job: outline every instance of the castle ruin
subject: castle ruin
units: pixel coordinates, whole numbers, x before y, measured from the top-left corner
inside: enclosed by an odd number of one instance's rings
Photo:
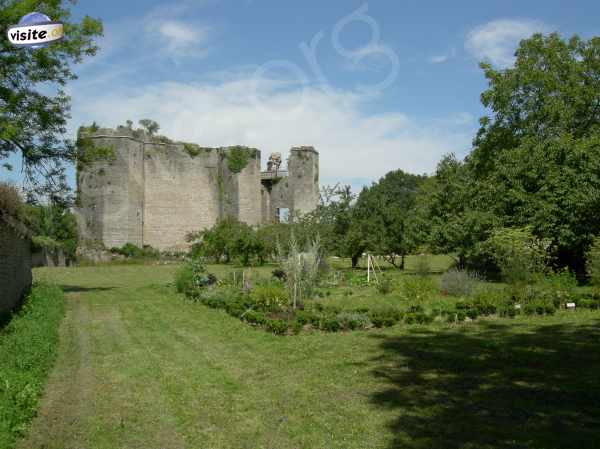
[[[280,169],[281,155],[275,152],[269,160],[267,171],[261,171],[261,154],[259,150],[242,146],[211,148],[181,142],[174,142],[162,136],[154,137],[145,132],[124,127],[115,129],[81,129],[78,142],[77,189],[77,214],[81,240],[101,242],[107,248],[120,247],[129,242],[139,246],[149,245],[160,250],[181,251],[188,248],[186,237],[189,233],[211,227],[221,218],[232,217],[253,226],[277,222],[285,209],[292,215],[307,213],[316,208],[319,196],[319,153],[312,147],[295,147],[290,150],[286,172]]]

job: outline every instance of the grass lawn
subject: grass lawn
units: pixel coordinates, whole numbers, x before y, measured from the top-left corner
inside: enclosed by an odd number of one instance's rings
[[[558,312],[556,316],[508,319],[484,319],[461,325],[397,326],[383,330],[326,334],[317,332],[282,338],[251,327],[221,311],[187,301],[169,285],[176,266],[126,265],[94,267],[38,269],[34,277],[58,283],[67,291],[66,314],[61,329],[58,361],[50,376],[41,408],[20,448],[86,448],[274,448],[416,448],[597,448],[600,434],[600,311]],[[268,276],[272,267],[261,267],[250,276]],[[222,277],[229,268],[209,267]]]

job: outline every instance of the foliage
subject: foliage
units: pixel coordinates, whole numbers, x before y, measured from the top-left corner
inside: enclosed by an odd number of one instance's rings
[[[392,290],[393,285],[391,280],[387,278],[383,278],[377,282],[376,287],[379,294],[385,295],[389,294]]]
[[[418,304],[428,299],[438,291],[438,289],[434,282],[430,277],[416,276],[405,276],[402,282],[401,287],[403,295],[409,302]]]
[[[546,271],[549,259],[550,241],[546,239],[539,239],[532,234],[531,228],[502,228],[496,229],[485,243],[485,246],[500,268],[503,277],[508,283],[529,282],[536,276]]]
[[[0,447],[12,447],[17,439],[25,435],[29,423],[35,415],[39,398],[42,393],[48,373],[55,360],[59,340],[58,329],[64,313],[64,296],[59,287],[42,284],[35,284],[23,307],[0,332],[0,404]]]
[[[252,288],[250,295],[253,302],[259,309],[268,311],[275,310],[280,310],[288,305],[288,297],[286,289],[279,283],[272,282],[268,283],[264,283],[256,285]]]
[[[0,182],[0,213],[17,218],[21,215],[22,207],[23,207],[22,200],[15,186],[11,184],[4,182]]]
[[[128,242],[120,248],[112,248],[111,251],[112,253],[119,254],[128,258],[137,259],[151,259],[158,258],[160,254],[159,251],[153,248],[149,245],[145,245],[141,248],[136,245],[132,243]]]
[[[441,280],[441,289],[442,293],[452,296],[467,297],[472,295],[479,281],[479,277],[474,273],[467,271],[453,268],[443,274]]]
[[[157,133],[160,128],[160,126],[156,121],[149,119],[140,119],[138,123],[148,132],[151,136]]]
[[[40,49],[32,50],[15,47],[5,38],[0,43],[0,64],[2,74],[0,81],[0,162],[14,153],[21,153],[25,178],[32,193],[48,197],[54,201],[64,198],[69,189],[66,180],[63,163],[73,160],[73,145],[71,141],[62,138],[66,131],[67,120],[69,116],[70,99],[63,89],[67,82],[76,78],[72,70],[75,64],[81,62],[85,56],[92,56],[98,51],[93,39],[102,34],[102,23],[85,15],[79,22],[70,21],[69,1],[24,1],[0,1],[0,28],[4,30],[16,23],[26,14],[36,10],[64,24],[65,37],[61,41]],[[3,163],[4,169],[12,169],[8,163]]]
[[[294,309],[305,300],[312,297],[319,278],[319,270],[321,262],[320,245],[318,238],[307,248],[305,252],[301,252],[293,235],[289,244],[290,251],[288,255],[281,257],[281,264],[286,276],[286,284],[292,308]]]
[[[271,332],[277,335],[286,335],[288,328],[287,322],[281,319],[268,319],[266,322],[266,328]]]
[[[226,154],[227,166],[230,172],[235,173],[239,173],[247,166],[249,161],[251,157],[256,157],[256,150],[250,149],[243,147],[236,146],[236,147],[229,148]]]
[[[337,315],[336,319],[340,324],[343,329],[351,330],[366,329],[370,328],[372,324],[368,314],[364,313],[354,312],[342,312]]]
[[[265,247],[259,238],[256,230],[244,223],[232,218],[226,218],[216,223],[212,228],[188,235],[188,239],[192,244],[191,252],[193,257],[205,257],[210,259],[217,263],[223,262],[228,263],[234,258],[238,258],[242,265],[247,266],[255,259],[260,263],[264,262],[265,252]]]
[[[366,250],[384,256],[392,265],[397,266],[396,254],[401,256],[399,267],[404,268],[404,256],[416,247],[416,240],[409,232],[412,228],[407,226],[408,218],[415,205],[419,185],[424,182],[426,176],[419,176],[405,173],[400,170],[396,170],[388,173],[376,183],[369,187],[363,188],[352,211],[351,223],[348,238],[351,243],[353,256],[359,255]]]
[[[69,257],[74,257],[78,242],[78,234],[76,217],[70,210],[61,203],[53,203],[45,205],[43,204],[34,205],[28,204],[23,207],[22,219],[34,236],[34,244],[39,247],[56,248],[61,248]]]
[[[593,242],[586,254],[586,270],[592,284],[597,287],[600,287],[600,237],[596,237]]]
[[[428,255],[424,254],[417,255],[417,261],[414,266],[415,273],[420,276],[428,276],[431,272],[431,265],[430,260]]]
[[[198,296],[206,286],[215,284],[217,281],[216,277],[212,274],[206,272],[205,266],[200,262],[202,261],[192,259],[181,266],[175,274],[175,285],[176,289],[179,293],[183,293],[189,296],[194,297]]]

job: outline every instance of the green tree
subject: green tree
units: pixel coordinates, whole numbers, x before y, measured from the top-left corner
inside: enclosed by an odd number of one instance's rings
[[[415,206],[419,185],[425,181],[425,176],[411,175],[400,170],[396,170],[388,173],[376,183],[368,187],[363,188],[352,211],[352,223],[348,239],[352,247],[354,265],[358,257],[365,249],[384,256],[395,267],[398,263],[397,255],[401,257],[398,267],[404,269],[404,257],[415,248],[416,240],[409,232],[412,228],[408,227],[409,218]]]
[[[600,234],[600,222],[596,217],[600,216],[600,170],[600,38],[585,40],[574,37],[565,42],[556,33],[545,36],[537,34],[529,39],[522,41],[516,53],[515,66],[499,71],[487,64],[481,64],[490,87],[482,94],[482,103],[492,111],[492,115],[481,119],[481,127],[474,142],[474,149],[465,162],[469,170],[469,189],[472,209],[493,214],[503,226],[517,227],[530,226],[535,236],[551,239],[555,248],[554,255],[558,265],[569,265],[579,272],[583,271],[584,253],[594,235]]]
[[[238,258],[242,264],[246,266],[250,264],[255,257],[259,262],[263,262],[265,252],[263,243],[258,237],[256,230],[244,223],[232,218],[228,217],[216,223],[212,228],[193,233],[188,236],[188,241],[192,243],[192,254],[195,256],[207,257],[217,263],[223,262],[228,264],[233,258]]]
[[[160,128],[159,124],[155,121],[148,119],[140,119],[139,123],[150,135],[154,135]]]
[[[53,199],[63,198],[68,190],[63,163],[74,160],[74,144],[64,137],[69,111],[70,99],[63,90],[67,82],[76,78],[72,70],[74,64],[81,62],[84,57],[93,55],[98,51],[93,38],[102,34],[102,22],[86,16],[79,22],[70,21],[69,2],[57,0],[46,1],[34,0],[0,0],[0,28],[4,30],[18,22],[22,16],[33,11],[45,14],[53,20],[64,22],[65,38],[44,48],[34,50],[12,46],[6,38],[0,39],[0,162],[4,169],[13,169],[5,160],[13,153],[18,153],[22,157],[25,180],[33,193],[49,195]],[[54,94],[47,94],[49,86],[58,86]]]
[[[23,207],[22,218],[24,222],[31,231],[36,239],[35,240],[41,244],[61,248],[70,256],[74,256],[76,249],[78,240],[77,225],[76,219],[73,213],[61,203],[46,205],[32,205],[28,204]]]

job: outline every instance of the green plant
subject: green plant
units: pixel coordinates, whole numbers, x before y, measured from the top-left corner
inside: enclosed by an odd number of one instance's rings
[[[266,322],[266,326],[267,330],[277,335],[285,335],[287,332],[288,326],[286,321],[281,319],[268,319]]]
[[[386,278],[383,278],[377,282],[376,286],[378,293],[383,294],[381,295],[386,295],[392,291],[392,283],[390,279]]]
[[[336,332],[342,329],[342,325],[339,320],[335,317],[325,317],[321,322],[321,329],[330,332]]]
[[[0,182],[0,214],[4,213],[10,216],[18,218],[21,212],[22,206],[22,201],[16,188],[16,187],[11,184],[4,182]]]
[[[402,318],[402,314],[399,310],[392,307],[383,307],[370,310],[368,314],[368,317],[375,327],[387,327],[392,326],[398,322]]]
[[[320,262],[321,262],[320,245],[318,236],[309,246],[306,251],[301,252],[294,236],[292,234],[289,244],[289,254],[285,255],[280,251],[282,268],[286,276],[286,284],[292,308],[296,309],[297,305],[307,299],[312,298],[318,282]]]
[[[546,272],[550,253],[551,243],[549,239],[540,239],[534,236],[530,227],[522,228],[500,228],[495,230],[484,245],[498,265],[505,281],[512,284],[532,281],[538,275]]]
[[[337,321],[341,324],[342,328],[351,330],[362,329],[366,329],[372,325],[371,321],[367,313],[347,312],[341,312],[336,317]]]
[[[441,292],[446,295],[467,297],[472,295],[478,283],[479,278],[478,278],[477,274],[462,270],[453,268],[443,274],[441,280]]]
[[[438,288],[435,283],[431,278],[423,276],[404,276],[401,286],[401,290],[404,297],[411,302],[422,302],[429,298],[437,292]]]
[[[238,173],[242,171],[247,165],[251,157],[255,157],[256,150],[254,150],[238,146],[230,148],[226,154],[227,162],[228,169],[233,173]]]
[[[242,315],[242,318],[247,322],[253,324],[259,325],[263,325],[265,324],[267,320],[266,315],[262,312],[253,310],[249,310]]]
[[[15,440],[25,434],[30,420],[35,416],[38,400],[43,390],[48,373],[55,360],[59,339],[58,329],[64,313],[64,295],[59,287],[36,283],[22,308],[0,332],[0,447],[12,447]]]
[[[586,255],[586,270],[592,284],[596,287],[600,287],[600,236],[594,239]]]
[[[250,293],[251,299],[258,309],[269,311],[279,310],[285,307],[288,303],[288,298],[286,290],[280,283],[264,283],[263,284],[259,284],[253,287]]]

